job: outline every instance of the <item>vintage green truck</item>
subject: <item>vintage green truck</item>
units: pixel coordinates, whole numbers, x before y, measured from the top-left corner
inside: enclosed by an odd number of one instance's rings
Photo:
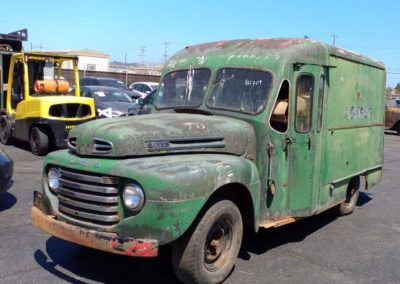
[[[367,189],[381,181],[383,158],[385,68],[382,63],[358,54],[308,39],[253,39],[216,42],[187,47],[173,56],[165,66],[152,113],[145,116],[91,121],[71,130],[68,139],[69,149],[48,154],[44,162],[42,191],[35,191],[31,217],[33,224],[49,234],[71,242],[113,253],[143,257],[157,256],[159,246],[171,244],[173,267],[178,277],[186,283],[214,283],[223,281],[232,270],[240,248],[244,227],[257,231],[261,228],[277,227],[334,208],[341,216],[352,212],[359,196],[360,178],[364,176]]]

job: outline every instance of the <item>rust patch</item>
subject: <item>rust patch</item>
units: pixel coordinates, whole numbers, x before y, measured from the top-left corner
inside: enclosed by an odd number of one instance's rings
[[[268,38],[264,39],[260,39],[240,40],[236,40],[220,41],[202,44],[195,46],[190,46],[185,48],[189,51],[191,51],[197,48],[199,51],[203,51],[214,48],[218,48],[225,49],[229,48],[233,46],[243,48],[252,48],[256,47],[277,49],[289,47],[295,45],[301,44],[310,40],[302,39],[279,38],[271,39]]]
[[[31,214],[31,218],[32,224],[49,234],[57,237],[61,239],[85,246],[117,254],[140,257],[154,257],[158,255],[158,240],[146,240],[127,238],[121,238],[113,233],[104,233],[92,230],[85,229],[62,222],[55,219],[55,216],[44,214],[38,207],[32,207]]]

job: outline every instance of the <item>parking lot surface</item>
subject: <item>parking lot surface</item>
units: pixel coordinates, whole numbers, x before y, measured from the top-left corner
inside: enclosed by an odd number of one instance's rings
[[[355,212],[349,216],[337,218],[331,211],[289,225],[274,229],[263,229],[257,234],[248,234],[245,238],[235,269],[225,283],[400,283],[400,137],[387,133],[385,137],[385,156],[383,181],[368,191],[362,190]],[[179,283],[173,272],[168,248],[162,249],[159,257],[151,259],[132,258],[110,254],[78,246],[45,234],[32,226],[30,220],[33,190],[41,188],[42,163],[43,158],[32,155],[25,145],[2,147],[14,161],[15,170],[12,188],[0,197],[0,283]]]

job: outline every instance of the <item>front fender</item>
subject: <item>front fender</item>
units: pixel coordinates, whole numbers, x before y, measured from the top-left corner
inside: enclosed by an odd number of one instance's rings
[[[121,177],[121,191],[125,183],[135,181],[144,189],[146,201],[144,207],[140,213],[131,217],[126,210],[121,210],[123,218],[113,229],[118,235],[142,239],[150,238],[158,240],[161,245],[171,242],[181,236],[193,222],[211,195],[220,187],[231,183],[240,184],[247,188],[253,202],[254,217],[257,221],[259,209],[260,182],[256,166],[250,161],[237,156],[222,154],[201,154],[160,156],[124,159],[106,159],[82,157],[75,156],[67,151],[58,151],[48,155],[45,161],[45,168],[49,163],[77,170]]]
[[[250,161],[237,156],[220,154],[199,154],[195,155],[180,155],[146,158],[139,163],[135,160],[131,160],[133,164],[119,165],[114,174],[133,177],[146,191],[146,205],[144,209],[138,216],[125,219],[119,226],[121,233],[128,234],[135,224],[140,226],[142,231],[151,232],[151,237],[160,230],[164,232],[160,243],[166,243],[172,241],[182,235],[190,226],[211,195],[217,190],[223,186],[231,184],[240,184],[247,188],[252,200],[254,221],[259,219],[260,180],[256,166]]]

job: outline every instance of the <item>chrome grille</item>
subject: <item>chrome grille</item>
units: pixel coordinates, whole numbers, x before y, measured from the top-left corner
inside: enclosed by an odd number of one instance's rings
[[[75,219],[100,225],[111,225],[115,224],[119,221],[118,210],[118,195],[119,179],[116,177],[91,174],[74,171],[63,168],[60,171],[60,186],[58,189],[59,211],[64,214]]]
[[[93,140],[93,144],[94,148],[93,149],[93,153],[102,154],[108,153],[112,151],[113,145],[111,142],[101,139],[97,138],[94,138]]]

